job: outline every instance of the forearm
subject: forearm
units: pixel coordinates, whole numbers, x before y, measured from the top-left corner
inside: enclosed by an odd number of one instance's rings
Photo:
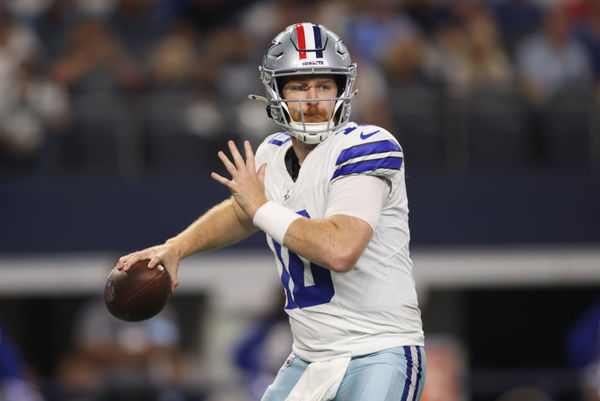
[[[216,249],[233,244],[247,237],[257,231],[252,222],[239,207],[232,198],[230,198],[213,207],[204,214],[178,235],[168,240],[167,244],[174,246],[179,257],[181,259],[198,252],[202,252]]]
[[[284,239],[284,245],[294,252],[319,265],[337,272],[347,272],[353,268],[372,237],[372,229],[367,223],[355,217],[338,215],[323,219],[313,219],[303,218],[294,220],[287,230]]]

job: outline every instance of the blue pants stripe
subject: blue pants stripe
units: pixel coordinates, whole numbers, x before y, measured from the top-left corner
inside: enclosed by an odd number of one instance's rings
[[[407,401],[409,390],[411,386],[412,380],[412,376],[413,364],[411,351],[409,346],[404,346],[403,348],[407,363],[406,374],[407,372],[403,393],[400,401]]]
[[[417,372],[415,385],[415,389],[413,397],[413,401],[419,401],[417,400],[418,390],[420,385],[420,381],[422,376],[422,359],[421,352],[420,348],[417,348]]]

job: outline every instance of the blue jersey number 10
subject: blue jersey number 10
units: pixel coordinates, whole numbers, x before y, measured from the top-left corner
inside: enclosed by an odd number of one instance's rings
[[[282,248],[280,244],[272,240],[273,247],[277,257],[282,265],[282,271],[281,280],[286,292],[287,300],[285,309],[303,308],[328,303],[332,298],[335,292],[331,275],[331,271],[323,267],[307,261],[303,261],[300,257],[289,250],[289,262],[287,266],[284,262],[281,254]],[[305,280],[305,267],[309,267],[313,279],[314,285],[306,285]],[[297,212],[304,216],[309,217],[306,211]],[[293,290],[290,289],[290,280],[293,284]]]

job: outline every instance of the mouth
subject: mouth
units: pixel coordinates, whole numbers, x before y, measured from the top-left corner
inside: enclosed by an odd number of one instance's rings
[[[312,114],[308,113],[310,114],[304,114],[304,118],[306,122],[324,122],[327,120],[323,115],[319,114]]]

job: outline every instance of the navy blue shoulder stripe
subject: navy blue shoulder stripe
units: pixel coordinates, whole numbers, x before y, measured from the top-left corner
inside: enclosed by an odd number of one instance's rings
[[[291,140],[291,136],[286,132],[276,136],[272,138],[268,141],[269,144],[273,144],[279,146],[280,146],[286,143]],[[284,136],[284,138],[280,137]]]
[[[339,155],[336,161],[336,165],[338,165],[356,157],[368,155],[393,151],[401,151],[400,146],[396,142],[389,140],[384,140],[382,141],[370,142],[353,146],[349,148],[343,150]]]
[[[334,173],[331,179],[332,180],[340,176],[359,173],[381,169],[389,169],[398,170],[402,167],[403,157],[383,157],[385,158],[371,159],[355,163],[346,164],[338,168]]]

